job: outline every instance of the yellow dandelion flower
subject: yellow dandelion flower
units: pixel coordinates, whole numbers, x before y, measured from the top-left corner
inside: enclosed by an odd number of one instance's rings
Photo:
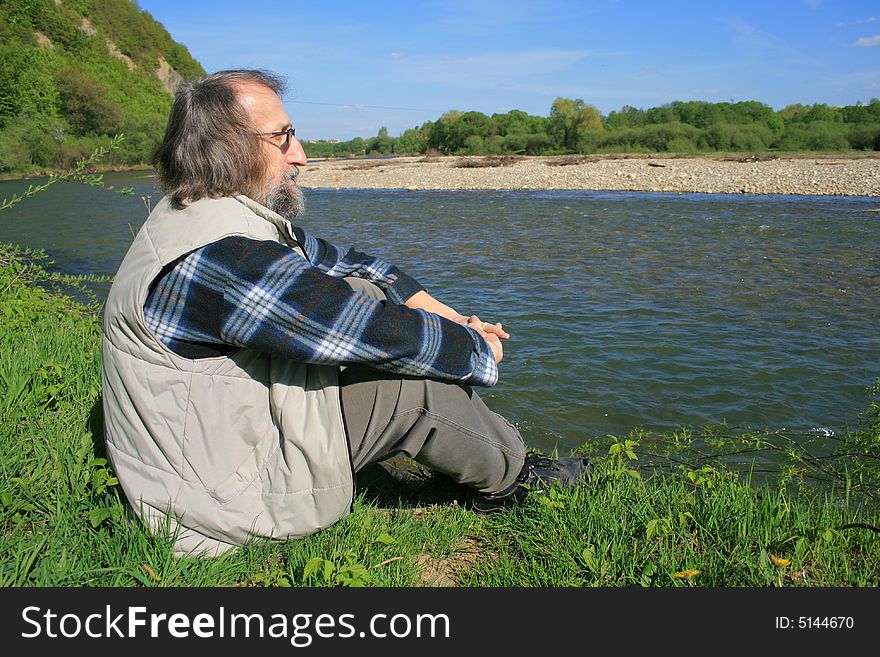
[[[676,572],[674,575],[675,578],[684,579],[690,578],[700,574],[701,571],[693,569],[687,570]]]
[[[775,556],[771,554],[770,558],[773,564],[778,567],[782,568],[786,567],[790,565],[790,560]]]

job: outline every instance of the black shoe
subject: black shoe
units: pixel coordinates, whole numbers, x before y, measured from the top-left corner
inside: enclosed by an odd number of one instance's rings
[[[552,459],[530,451],[526,456],[523,468],[513,484],[504,490],[494,493],[482,493],[471,490],[469,494],[470,507],[478,514],[483,515],[496,513],[522,501],[528,491],[542,491],[557,481],[568,486],[575,486],[583,479],[591,466],[588,457],[564,457],[557,459]]]

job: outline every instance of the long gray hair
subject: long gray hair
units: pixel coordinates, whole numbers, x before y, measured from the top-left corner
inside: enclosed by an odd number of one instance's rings
[[[206,197],[213,198],[242,194],[258,200],[264,192],[267,162],[247,111],[237,100],[235,86],[245,83],[255,83],[267,87],[280,96],[285,92],[285,81],[275,74],[261,70],[226,70],[181,83],[177,90],[163,139],[153,154],[152,162],[158,173],[160,189],[179,207]]]

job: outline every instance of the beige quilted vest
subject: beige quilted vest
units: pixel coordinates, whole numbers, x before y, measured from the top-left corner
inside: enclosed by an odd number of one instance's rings
[[[173,209],[166,197],[157,205],[136,237],[118,271],[106,302],[103,326],[103,401],[107,452],[130,505],[155,533],[173,532],[176,553],[216,555],[256,537],[283,539],[304,536],[333,524],[349,512],[353,494],[353,477],[341,413],[336,367],[304,364],[242,348],[225,357],[191,360],[177,356],[158,341],[146,327],[142,311],[150,285],[165,265],[200,247],[234,234],[286,243],[302,254],[285,219],[243,196],[235,198],[203,199],[181,210]]]

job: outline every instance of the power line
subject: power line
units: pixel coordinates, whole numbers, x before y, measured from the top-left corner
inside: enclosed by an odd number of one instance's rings
[[[301,104],[319,105],[328,106],[373,109],[393,110],[441,113],[445,112],[446,110],[400,107],[367,105],[354,103],[335,103],[299,100],[287,100],[286,102]]]

